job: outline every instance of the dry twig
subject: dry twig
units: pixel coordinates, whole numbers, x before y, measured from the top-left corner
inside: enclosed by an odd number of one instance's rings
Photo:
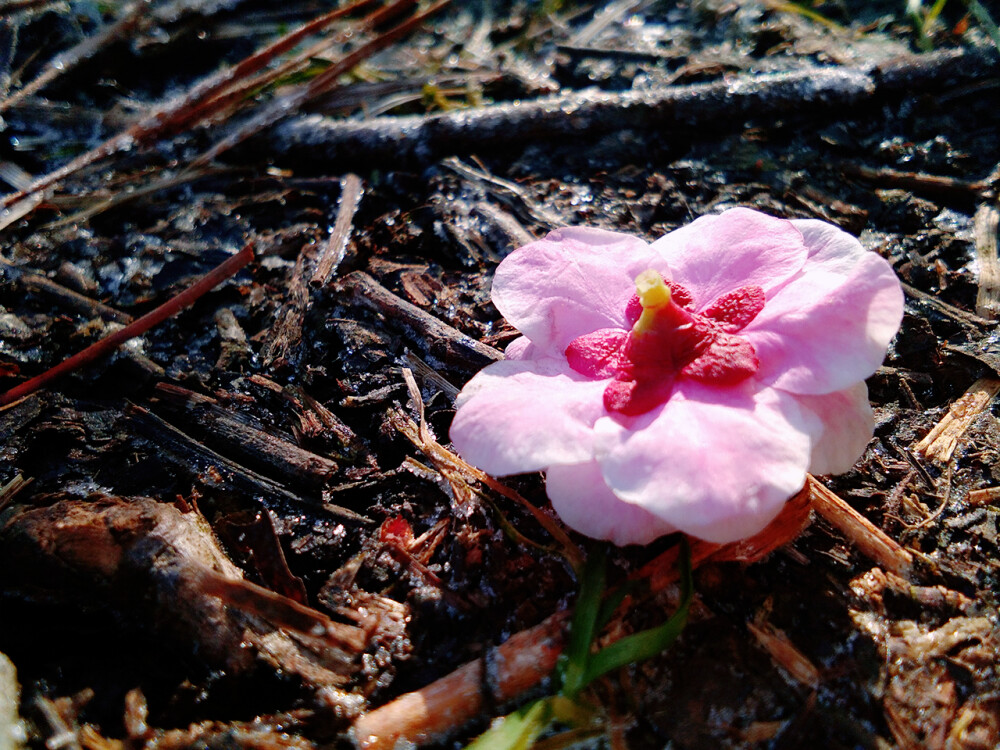
[[[370,519],[344,507],[324,502],[318,499],[293,493],[279,483],[253,471],[214,451],[148,410],[130,403],[125,410],[131,426],[157,446],[163,459],[170,461],[181,471],[189,475],[192,480],[204,482],[208,480],[210,486],[221,488],[230,487],[246,496],[262,500],[267,507],[277,503],[299,508],[303,504],[321,508],[342,522],[357,525],[370,523]]]
[[[36,93],[56,79],[92,56],[107,45],[125,37],[131,30],[141,24],[148,16],[151,0],[138,0],[132,4],[124,8],[120,19],[96,35],[85,39],[70,49],[50,60],[42,72],[33,80],[0,101],[0,112],[4,111]]]
[[[348,173],[341,181],[341,191],[335,224],[329,238],[320,251],[315,270],[309,284],[314,287],[321,287],[327,283],[343,259],[351,232],[352,221],[363,193],[362,179],[353,173]]]
[[[440,362],[472,371],[476,371],[504,357],[499,351],[476,340],[448,325],[416,306],[400,298],[382,286],[367,273],[356,271],[344,277],[336,286],[337,290],[345,293],[348,298],[364,307],[385,317],[388,322],[403,331],[412,344]]]
[[[221,406],[217,400],[169,383],[161,383],[156,386],[156,396],[173,410],[200,427],[209,437],[209,442],[224,446],[247,460],[248,464],[270,470],[285,481],[315,489],[321,488],[337,474],[338,466],[333,460],[313,453],[279,437],[247,424]]]
[[[995,206],[984,204],[977,210],[974,220],[974,233],[976,252],[979,268],[978,290],[976,302],[976,312],[982,317],[993,320],[1000,318],[1000,254],[998,254],[998,229],[1000,229],[1000,211]]]
[[[783,73],[738,76],[718,82],[613,93],[590,90],[532,100],[422,116],[382,117],[345,121],[316,116],[298,117],[275,129],[269,141],[274,152],[304,158],[313,163],[318,159],[337,164],[391,160],[396,163],[403,159],[425,162],[444,152],[455,153],[541,139],[571,138],[619,131],[625,121],[632,127],[670,131],[702,131],[707,127],[742,127],[749,118],[771,120],[782,114],[819,110],[854,111],[858,105],[921,90],[942,88],[995,75],[996,54],[951,50],[923,55],[910,55],[870,66],[826,67]]]
[[[133,319],[130,315],[61,285],[45,277],[22,270],[0,259],[0,268],[12,274],[28,292],[47,294],[64,307],[75,311],[91,319],[98,318],[115,321],[121,323],[131,323]]]

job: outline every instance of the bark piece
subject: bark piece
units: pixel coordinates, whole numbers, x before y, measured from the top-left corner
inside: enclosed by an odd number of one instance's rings
[[[861,553],[884,568],[904,578],[908,578],[913,566],[913,557],[910,553],[842,499],[810,475],[808,482],[811,491],[813,508],[844,535]]]
[[[316,489],[322,488],[337,475],[338,466],[335,461],[308,451],[291,442],[250,425],[222,406],[214,399],[169,383],[161,383],[156,386],[156,396],[169,408],[184,419],[197,425],[205,432],[207,443],[225,454],[234,455],[291,484]]]
[[[265,365],[272,370],[291,369],[299,364],[304,322],[312,302],[307,279],[317,251],[314,245],[306,245],[299,254],[288,287],[287,299],[277,312],[272,326],[268,329],[266,338],[261,350],[261,356]]]
[[[0,566],[9,582],[26,592],[60,590],[84,593],[145,622],[161,636],[188,647],[210,666],[241,675],[255,669],[261,660],[278,670],[297,675],[311,688],[335,690],[349,716],[360,708],[363,699],[342,692],[341,687],[361,671],[359,656],[379,634],[380,626],[362,613],[356,615],[365,627],[335,622],[322,613],[243,579],[241,571],[231,563],[216,541],[205,519],[196,510],[187,513],[151,499],[99,496],[88,500],[64,499],[44,508],[18,508],[0,530]],[[136,597],[137,585],[144,595]]]

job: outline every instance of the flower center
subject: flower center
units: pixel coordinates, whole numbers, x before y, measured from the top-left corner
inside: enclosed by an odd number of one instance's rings
[[[626,305],[625,316],[632,329],[602,329],[579,337],[570,343],[565,352],[570,368],[584,375],[596,378],[612,378],[604,393],[604,407],[610,411],[629,416],[642,414],[667,401],[678,378],[688,378],[722,387],[736,384],[755,374],[759,364],[754,348],[744,337],[734,335],[753,320],[764,307],[765,297],[760,286],[745,286],[721,296],[699,313],[689,309],[693,298],[685,288],[673,282],[666,282],[656,270],[648,269],[635,278],[637,294]]]

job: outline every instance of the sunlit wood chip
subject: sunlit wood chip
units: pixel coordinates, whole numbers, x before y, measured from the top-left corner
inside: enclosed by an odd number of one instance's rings
[[[962,436],[974,421],[987,407],[1000,390],[1000,380],[993,378],[980,378],[951,407],[949,411],[915,447],[915,452],[930,460],[940,463],[947,463],[951,458]]]

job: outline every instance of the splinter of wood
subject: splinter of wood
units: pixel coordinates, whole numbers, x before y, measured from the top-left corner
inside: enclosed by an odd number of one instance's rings
[[[836,528],[864,555],[882,567],[904,578],[908,577],[913,565],[913,557],[910,553],[842,499],[810,475],[807,482],[810,489],[812,506],[820,515]]]
[[[347,243],[350,237],[352,222],[363,194],[362,179],[353,173],[349,173],[341,180],[341,193],[334,227],[328,240],[321,249],[316,268],[310,280],[310,286],[320,287],[326,284],[343,259],[345,254]]]
[[[477,716],[483,706],[483,659],[468,663],[446,676],[421,689],[404,695],[394,701],[360,717],[353,726],[352,735],[357,746],[366,750],[388,750],[398,743],[423,743],[443,735]],[[497,672],[488,677],[498,692],[493,698],[501,702],[510,700],[538,684],[551,673],[562,650],[567,613],[561,611],[534,627],[516,634],[498,647],[496,655],[490,660]]]
[[[994,206],[983,204],[977,211],[974,218],[974,234],[976,253],[979,269],[978,291],[976,302],[976,313],[982,317],[994,320],[1000,317],[1000,256],[998,256],[998,227],[1000,227],[1000,211]]]

